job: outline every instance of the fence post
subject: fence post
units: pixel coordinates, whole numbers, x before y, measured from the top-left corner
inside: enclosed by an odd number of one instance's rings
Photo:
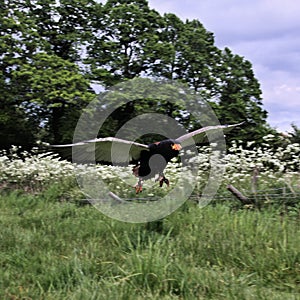
[[[227,188],[233,195],[237,198],[245,205],[254,204],[253,201],[248,198],[241,193],[241,192],[231,185],[228,185]]]
[[[255,166],[253,170],[252,183],[252,193],[256,195],[257,191],[258,184],[259,168],[260,167]]]

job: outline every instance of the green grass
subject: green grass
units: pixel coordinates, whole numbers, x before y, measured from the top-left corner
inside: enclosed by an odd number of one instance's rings
[[[195,204],[189,203],[161,222],[145,224],[129,224],[110,219],[102,214],[93,207],[88,206],[80,207],[73,203],[64,200],[56,186],[38,195],[31,195],[16,191],[3,194],[0,199],[0,299],[154,299],[279,299],[300,299],[300,223],[299,214],[282,214],[280,210],[269,208],[261,210],[231,209],[227,204],[218,204],[200,209]]]

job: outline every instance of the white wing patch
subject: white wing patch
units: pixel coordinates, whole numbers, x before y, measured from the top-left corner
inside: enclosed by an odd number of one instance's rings
[[[177,138],[176,141],[180,142],[182,147],[187,147],[195,144],[200,143],[207,141],[207,136],[206,132],[210,132],[211,133],[216,132],[216,134],[219,134],[223,132],[225,133],[231,130],[231,129],[244,123],[243,121],[242,123],[229,125],[224,125],[208,126],[194,131],[186,134]]]
[[[76,143],[63,145],[52,145],[52,147],[61,148],[63,153],[71,155],[71,152],[76,161],[84,163],[85,162],[91,162],[95,161],[102,162],[123,163],[127,163],[133,160],[139,160],[141,152],[144,150],[149,151],[149,147],[146,145],[134,142],[112,137],[108,137],[106,138],[97,138]]]

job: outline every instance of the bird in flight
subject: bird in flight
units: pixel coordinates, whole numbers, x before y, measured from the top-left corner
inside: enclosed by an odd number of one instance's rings
[[[164,174],[164,170],[171,159],[178,156],[181,150],[190,146],[201,143],[207,140],[206,136],[206,132],[216,132],[221,130],[227,132],[245,122],[236,124],[225,125],[208,126],[183,135],[175,139],[168,139],[153,143],[147,145],[114,137],[97,138],[71,144],[59,145],[51,145],[52,147],[66,149],[73,149],[73,157],[76,156],[76,160],[82,162],[89,160],[91,161],[115,163],[117,164],[135,162],[132,172],[138,179],[135,189],[137,194],[143,191],[143,181],[153,177],[158,174],[158,180],[161,188],[164,183],[169,187],[169,181]],[[67,153],[65,150],[61,153]]]

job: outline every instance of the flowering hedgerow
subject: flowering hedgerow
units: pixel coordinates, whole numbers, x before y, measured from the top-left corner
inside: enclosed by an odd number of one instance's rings
[[[30,154],[23,151],[21,159],[16,155],[18,148],[13,146],[9,154],[3,152],[0,157],[0,186],[4,186],[20,188],[28,190],[40,191],[53,183],[58,183],[68,179],[75,179],[76,176],[95,175],[95,178],[99,177],[111,190],[117,191],[123,195],[134,195],[134,189],[132,188],[136,182],[136,178],[131,174],[131,166],[127,167],[110,166],[102,165],[76,165],[68,161],[60,159],[57,154],[51,153],[42,153]],[[268,188],[285,184],[300,186],[300,168],[300,144],[291,144],[285,147],[281,147],[274,149],[268,145],[269,140],[266,136],[266,143],[260,147],[251,149],[251,142],[244,148],[240,142],[234,142],[225,156],[218,162],[226,166],[226,171],[223,177],[223,187],[229,184],[245,189],[250,188],[255,173],[255,177],[261,187]],[[211,167],[211,153],[210,146],[199,148],[199,154],[195,159],[199,164],[199,169],[196,186],[201,189],[205,186],[208,174]],[[172,162],[168,164],[166,171],[166,176],[171,178],[171,186],[176,184],[180,177],[185,175],[181,168],[180,162]],[[145,195],[161,194],[165,189],[158,189],[158,183],[154,184],[154,180],[145,181]]]
[[[255,174],[261,185],[271,187],[275,185],[284,184],[292,178],[296,179],[295,180],[294,184],[299,184],[300,166],[300,144],[291,144],[284,148],[282,146],[275,149],[271,147],[266,143],[259,148],[249,149],[244,148],[236,142],[228,149],[228,153],[225,158],[227,169],[225,177],[230,183],[235,184],[245,181],[249,184]],[[250,142],[247,146],[251,146]]]
[[[60,159],[57,154],[52,153],[30,154],[26,151],[22,152],[22,159],[17,154],[18,148],[14,146],[8,153],[3,152],[0,158],[0,184],[3,186],[13,186],[19,188],[23,188],[27,190],[40,190],[52,183],[57,183],[73,175],[74,166],[70,162]]]

